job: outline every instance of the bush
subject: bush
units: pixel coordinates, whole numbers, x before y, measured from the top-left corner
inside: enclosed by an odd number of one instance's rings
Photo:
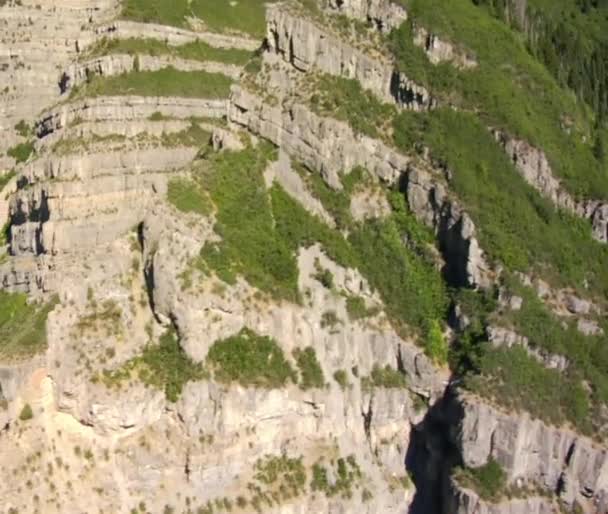
[[[303,350],[297,349],[293,352],[298,367],[300,371],[300,388],[305,390],[313,388],[322,388],[324,385],[324,378],[322,370],[313,347],[308,347]]]
[[[362,377],[362,387],[367,390],[373,387],[392,388],[403,388],[407,386],[407,380],[405,374],[387,365],[383,369],[377,365],[375,364],[369,377]]]
[[[266,388],[277,388],[285,386],[288,381],[297,382],[297,378],[294,370],[284,356],[283,352],[276,342],[269,337],[259,335],[248,329],[244,329],[237,334],[226,339],[215,342],[210,348],[207,359],[216,379],[225,383],[237,382],[241,385]]]
[[[47,348],[46,322],[49,314],[59,301],[55,296],[46,303],[28,303],[28,299],[25,294],[0,291],[0,356],[8,360],[25,358],[43,351]]]
[[[12,147],[7,150],[7,155],[14,158],[17,163],[21,163],[26,162],[29,158],[35,151],[34,147],[33,142],[29,141],[28,142],[17,144],[16,146]]]
[[[335,372],[333,376],[335,381],[338,383],[343,390],[350,386],[350,384],[348,380],[348,376],[346,371],[342,369],[340,369]]]
[[[472,489],[478,493],[482,499],[489,501],[492,500],[499,500],[505,491],[506,485],[506,474],[500,465],[492,456],[485,465],[477,468],[469,468],[457,470],[456,479],[464,486]]]
[[[444,337],[440,323],[436,320],[432,320],[425,339],[425,352],[430,359],[434,362],[441,365],[447,363],[449,347]]]
[[[32,419],[34,415],[31,407],[29,404],[25,404],[20,413],[19,418],[22,421],[27,421]]]

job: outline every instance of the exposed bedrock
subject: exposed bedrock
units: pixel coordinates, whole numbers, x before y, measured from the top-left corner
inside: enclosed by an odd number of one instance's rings
[[[379,53],[368,54],[352,46],[323,28],[319,27],[312,21],[292,13],[280,4],[269,7],[267,14],[267,41],[270,51],[278,53],[298,70],[306,72],[315,69],[328,74],[358,80],[363,87],[373,92],[383,101],[394,102],[407,109],[420,110],[431,108],[435,103],[427,90],[408,79],[406,75],[395,70],[391,60]]]
[[[84,121],[123,121],[148,119],[154,114],[158,113],[166,117],[184,119],[195,117],[223,118],[227,115],[228,100],[167,97],[111,96],[103,97],[89,98],[63,105],[43,113],[36,124],[35,129],[38,137],[42,137],[66,127]]]

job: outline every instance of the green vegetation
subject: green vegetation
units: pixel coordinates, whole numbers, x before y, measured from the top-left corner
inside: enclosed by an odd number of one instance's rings
[[[220,73],[212,73],[204,71],[195,71],[187,72],[168,67],[157,71],[134,71],[115,76],[103,77],[95,76],[87,83],[73,89],[70,95],[70,99],[108,95],[168,96],[198,98],[219,99],[228,98],[232,79]]]
[[[608,41],[606,37],[608,30],[608,6],[605,2],[594,0],[566,0],[551,2],[543,0],[529,0],[523,17],[519,15],[507,17],[507,10],[513,13],[522,12],[513,8],[513,1],[476,0],[476,4],[483,6],[493,15],[505,22],[509,22],[514,26],[526,33],[528,49],[539,61],[543,63],[562,86],[568,87],[580,98],[584,99],[596,112],[600,120],[605,122],[608,111],[608,76],[605,64],[605,56],[608,52]]]
[[[255,467],[256,472],[255,476],[255,480],[262,484],[274,488],[279,494],[279,499],[276,503],[289,500],[304,493],[307,479],[306,470],[302,462],[302,457],[296,458],[290,458],[283,454],[280,457],[276,456],[267,456],[263,459],[257,461]],[[251,504],[256,504],[256,500],[251,500]]]
[[[239,0],[235,1],[227,0],[123,0],[122,18],[149,23],[157,23],[188,28],[187,18],[200,18],[210,30],[221,32],[238,31],[246,33],[256,37],[262,37],[265,30],[265,12],[264,5],[268,0]]]
[[[365,182],[368,176],[367,171],[360,167],[355,167],[347,174],[342,174],[342,190],[337,190],[330,188],[317,171],[307,169],[303,165],[296,163],[294,168],[304,180],[314,196],[318,198],[327,212],[331,215],[339,229],[345,229],[351,227],[353,222],[350,210],[351,197],[353,193],[359,185]]]
[[[59,300],[54,298],[43,304],[29,303],[26,294],[9,293],[4,291],[0,291],[0,358],[4,360],[23,359],[44,351],[47,347],[46,323],[48,315],[53,309]]]
[[[481,245],[493,259],[500,261],[509,269],[524,271],[535,269],[558,285],[567,285],[579,288],[586,282],[599,297],[608,294],[608,247],[592,239],[589,223],[565,212],[556,210],[549,200],[544,199],[521,178],[503,151],[477,115],[452,109],[437,109],[427,113],[404,111],[399,114],[393,109],[394,145],[405,153],[412,154],[422,145],[429,148],[432,156],[452,172],[450,186],[465,206],[476,224]],[[336,78],[327,78],[317,86],[329,88],[336,95],[352,81]],[[393,279],[393,286],[400,289],[400,285],[412,283],[404,280]],[[347,97],[344,97],[343,111],[349,113]],[[419,316],[428,319],[442,319],[428,315]],[[580,169],[590,169],[581,161]],[[382,271],[384,266],[377,266],[376,271]],[[387,245],[378,243],[374,247],[381,247]],[[397,270],[398,266],[385,266]],[[351,239],[357,236],[356,230]]]
[[[387,312],[397,329],[405,329],[405,325],[418,329],[425,337],[434,326],[434,320],[443,320],[447,307],[447,295],[441,274],[432,263],[428,250],[434,239],[431,233],[423,228],[413,217],[405,205],[405,200],[401,194],[395,193],[390,196],[391,205],[393,209],[392,215],[385,219],[372,219],[356,227],[348,238],[358,257],[359,268],[372,286],[378,290],[385,304]],[[409,248],[403,244],[404,236],[407,237]],[[433,349],[425,343],[427,352]]]
[[[202,248],[199,266],[203,271],[213,271],[224,281],[233,284],[239,274],[250,283],[275,298],[298,302],[296,253],[299,249],[319,242],[327,256],[343,267],[358,268],[380,294],[395,326],[404,330],[407,325],[426,337],[436,321],[444,319],[447,307],[447,295],[441,276],[435,265],[431,248],[434,242],[433,234],[416,221],[407,208],[402,194],[395,192],[389,196],[393,211],[389,218],[353,224],[348,239],[311,214],[275,183],[267,193],[262,174],[270,159],[274,157],[274,150],[266,144],[260,144],[257,148],[212,155],[200,165],[195,175],[197,180],[206,187],[217,210],[217,223],[214,230],[223,238],[220,243],[208,243]],[[353,188],[363,174],[361,170],[346,175],[344,189]],[[319,277],[328,288],[334,286],[327,273]],[[339,321],[326,315],[325,326],[335,326]]]
[[[390,39],[390,45],[400,69],[404,70],[408,77],[428,87],[436,97],[467,110],[474,111],[484,127],[490,126],[503,129],[513,135],[524,139],[545,151],[554,171],[574,195],[608,198],[607,169],[594,157],[592,145],[587,142],[593,140],[593,120],[589,109],[561,88],[542,65],[531,56],[516,33],[484,10],[476,8],[471,0],[408,0],[407,5],[411,17]],[[459,71],[447,64],[435,68],[421,52],[412,46],[411,23],[418,23],[437,34],[460,44],[476,56],[479,65],[472,69]]]
[[[372,92],[362,88],[358,81],[341,79],[337,88],[335,78],[325,75],[318,78],[318,84],[314,87],[315,92],[310,100],[311,107],[317,114],[324,115],[330,114],[333,118],[343,121],[347,121],[354,131],[375,138],[383,138],[390,127],[390,120],[392,112],[391,106],[379,102]]]
[[[316,356],[316,353],[313,347],[307,347],[303,350],[299,349],[294,350],[293,354],[300,372],[300,387],[304,390],[315,388],[321,388],[325,385],[324,376],[320,364]]]
[[[199,364],[192,361],[182,349],[174,330],[168,330],[162,335],[158,344],[148,344],[142,354],[130,360],[117,370],[104,370],[102,379],[107,386],[117,385],[130,378],[134,372],[145,385],[163,390],[168,401],[174,402],[178,400],[184,386],[190,381],[200,380],[208,376],[203,367]]]
[[[388,365],[383,368],[375,364],[369,377],[362,377],[361,380],[362,388],[365,390],[369,390],[374,387],[389,388],[403,388],[407,386],[407,380],[405,374],[400,371],[395,369]]]
[[[476,468],[457,469],[455,475],[456,480],[465,487],[472,489],[479,494],[482,499],[488,501],[495,501],[500,499],[504,493],[506,488],[506,474],[500,465],[494,458],[490,458],[486,464],[480,467]]]
[[[527,354],[522,347],[516,346],[511,348],[487,349],[480,360],[480,375],[467,375],[464,384],[466,388],[484,397],[494,400],[507,409],[524,410],[534,416],[557,426],[569,422],[581,432],[587,434],[592,434],[589,402],[579,376],[575,373],[563,373],[554,369],[548,369]]]
[[[32,141],[28,141],[24,143],[20,143],[12,147],[7,150],[7,155],[14,158],[17,163],[22,163],[27,161],[31,155],[35,153],[35,149]]]
[[[312,468],[312,474],[311,487],[312,491],[317,491],[322,492],[328,497],[339,495],[343,498],[351,498],[353,493],[353,488],[358,487],[363,475],[353,455],[349,455],[346,459],[340,458],[330,463],[332,474],[335,478],[335,482],[331,485],[328,475],[328,469],[321,460],[314,464]]]
[[[232,48],[225,49],[213,47],[202,41],[196,41],[178,46],[170,45],[166,42],[153,39],[130,38],[126,39],[110,39],[104,38],[90,50],[90,56],[96,56],[118,54],[162,56],[201,61],[212,61],[236,65],[245,65],[251,57],[251,52]]]
[[[266,388],[279,388],[285,386],[288,381],[297,382],[296,374],[287,360],[277,342],[269,337],[259,335],[248,329],[244,329],[237,334],[226,339],[215,342],[210,349],[207,358],[208,363],[213,372],[216,379],[224,383],[237,382],[245,387],[250,386]]]
[[[15,125],[15,129],[21,137],[28,138],[32,133],[32,128],[23,120],[21,120]]]
[[[345,370],[341,369],[335,372],[333,376],[334,380],[338,383],[343,390],[350,386],[347,373]]]
[[[32,409],[30,405],[29,404],[25,404],[21,411],[19,415],[19,419],[22,421],[28,421],[32,419],[34,417]]]
[[[8,183],[15,175],[15,172],[16,171],[12,170],[2,175],[0,175],[0,193]]]
[[[378,310],[377,308],[368,308],[363,298],[359,296],[349,295],[346,299],[346,306],[347,312],[351,321],[354,321],[366,318],[377,314]]]
[[[209,198],[206,192],[195,182],[191,180],[183,178],[174,178],[169,181],[167,196],[168,200],[179,210],[187,213],[192,212],[204,216],[208,216],[212,211],[212,206]]]

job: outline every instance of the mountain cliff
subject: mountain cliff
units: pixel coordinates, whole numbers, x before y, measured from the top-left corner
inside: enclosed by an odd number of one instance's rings
[[[601,1],[437,0],[0,0],[0,187],[0,335],[0,455],[4,471],[1,513],[297,513],[530,514],[608,512],[608,171],[606,114],[606,32],[608,5]]]

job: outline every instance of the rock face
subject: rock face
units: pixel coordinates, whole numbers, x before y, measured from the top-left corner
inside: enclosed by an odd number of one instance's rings
[[[344,42],[339,38],[320,28],[312,21],[292,13],[281,4],[269,8],[267,16],[268,24],[267,41],[271,50],[280,54],[286,62],[290,63],[297,69],[305,72],[315,68],[324,73],[358,80],[364,88],[371,90],[383,101],[394,102],[407,109],[418,110],[431,108],[434,104],[427,90],[407,78],[405,74],[394,70],[392,63],[380,54],[369,55]]]
[[[47,321],[35,319],[26,342],[47,336],[33,356],[5,359],[6,346],[30,325],[6,331],[24,297],[15,297],[0,318],[0,455],[6,477],[0,483],[3,511],[56,513],[103,512],[197,513],[262,511],[276,514],[333,513],[549,514],[559,508],[582,509],[585,514],[606,511],[608,500],[608,450],[565,427],[551,427],[523,413],[509,412],[462,393],[446,365],[438,365],[425,334],[397,325],[372,276],[333,261],[315,240],[289,251],[294,263],[297,300],[278,299],[240,277],[221,279],[204,258],[206,246],[226,238],[220,203],[209,192],[214,157],[275,145],[267,167],[260,173],[259,190],[277,185],[334,236],[350,236],[339,222],[339,214],[369,224],[392,217],[392,193],[410,209],[402,222],[412,224],[434,243],[414,249],[441,272],[445,288],[491,293],[500,288],[501,308],[526,309],[525,301],[499,287],[500,268],[481,248],[472,215],[451,188],[452,173],[422,150],[407,156],[390,147],[385,133],[377,139],[358,133],[346,123],[312,110],[297,89],[311,74],[324,73],[351,79],[399,108],[423,111],[436,106],[429,92],[396,70],[390,59],[340,31],[324,16],[342,15],[371,23],[370,38],[387,34],[408,19],[405,9],[392,0],[329,0],[320,2],[319,18],[301,16],[288,2],[267,6],[267,42],[236,36],[117,19],[120,3],[108,0],[61,0],[0,2],[0,27],[4,27],[0,59],[0,100],[1,154],[17,142],[31,141],[35,152],[22,163],[3,155],[0,165],[15,172],[0,196],[0,224],[6,227],[0,246],[1,291],[25,293],[32,309],[49,306]],[[136,69],[154,71],[167,67],[223,73],[239,81],[228,99],[125,95],[86,97],[86,82]],[[214,344],[247,329],[273,339],[297,377],[276,388],[224,381],[207,358]],[[176,46],[199,40],[217,48],[263,49],[259,83],[235,65],[143,55],[111,55],[82,60],[84,49],[104,38],[153,38]],[[597,238],[606,240],[607,207],[597,202],[577,203],[562,190],[541,150],[496,134],[526,180],[558,204],[592,220]],[[555,290],[540,280],[534,283],[542,302],[590,336],[603,335],[601,301],[585,299],[571,289]],[[455,482],[453,466],[480,467],[493,458],[503,466],[510,486],[535,485],[535,492],[490,502]],[[576,362],[535,349],[527,338],[489,321],[483,328],[491,346],[520,346],[545,366],[567,374]],[[447,62],[462,69],[476,66],[474,55],[416,26],[415,38],[433,63]],[[313,349],[322,379],[314,387],[304,388],[296,350]],[[356,166],[370,171],[346,201],[326,202],[313,184],[330,197],[349,188],[348,176]],[[280,479],[289,473],[280,459],[305,472],[303,491],[294,491]],[[467,322],[442,327],[446,340],[456,346]],[[396,228],[394,243],[409,249],[408,230]],[[275,479],[260,472],[264,459],[274,459]],[[25,135],[14,126],[22,120],[34,129]],[[180,383],[190,365],[197,373]],[[77,100],[66,93],[82,85]],[[169,335],[174,347],[159,347]],[[250,171],[244,162],[238,181]]]
[[[459,432],[455,437],[465,465],[473,467],[484,465],[491,456],[502,465],[508,476],[510,482],[524,481],[536,483],[549,490],[557,493],[561,500],[571,506],[576,500],[585,503],[591,498],[598,507],[598,512],[604,511],[608,497],[608,457],[606,449],[598,446],[588,439],[564,428],[550,427],[524,413],[516,415],[502,412],[496,408],[475,399],[465,397],[460,400],[458,408],[463,411]]]
[[[403,7],[389,0],[328,0],[328,7],[353,18],[371,21],[382,32],[389,33],[394,29],[398,28],[403,22],[407,20],[407,12]]]

